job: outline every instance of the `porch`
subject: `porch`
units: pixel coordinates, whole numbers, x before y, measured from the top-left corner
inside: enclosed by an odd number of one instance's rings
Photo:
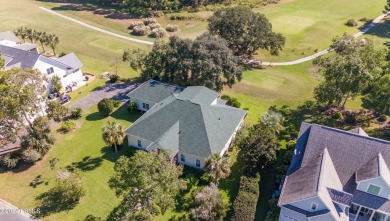
[[[359,205],[352,204],[352,205],[349,211],[349,221],[390,221],[390,216],[389,214],[385,214]]]

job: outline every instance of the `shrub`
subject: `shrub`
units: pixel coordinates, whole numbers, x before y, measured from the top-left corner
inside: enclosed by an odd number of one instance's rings
[[[152,23],[148,25],[150,28],[152,30],[156,28],[160,28],[161,27],[159,23]]]
[[[227,102],[226,104],[233,107],[240,108],[241,104],[237,99],[238,98],[231,97],[227,95],[223,95],[222,94],[221,99],[228,101]]]
[[[121,103],[121,101],[119,100],[112,100],[112,103],[115,108],[119,107]]]
[[[167,34],[165,30],[166,29],[160,28],[156,28],[154,29],[153,29],[150,35],[150,37],[157,38],[162,38],[166,36]]]
[[[368,18],[364,17],[358,20],[366,23],[372,23],[373,21],[373,19]]]
[[[384,122],[387,121],[387,116],[385,114],[381,114],[378,118],[379,123],[380,122]]]
[[[107,98],[105,98],[101,100],[98,104],[98,109],[99,113],[101,113],[104,117],[108,117],[113,110],[114,110],[114,106],[111,100]]]
[[[332,119],[343,119],[343,116],[341,112],[337,112],[332,115]]]
[[[111,75],[109,80],[111,84],[112,83],[116,83],[120,78],[119,75],[115,74],[114,74],[112,75]]]
[[[61,52],[59,55],[59,57],[62,57],[66,55],[66,53],[65,52]]]
[[[0,164],[9,169],[11,169],[16,167],[18,162],[20,158],[19,154],[16,152],[12,152],[7,154],[2,158]]]
[[[22,152],[22,158],[25,162],[29,163],[33,163],[37,161],[41,158],[41,154],[35,150],[33,149],[28,149]]]
[[[240,185],[238,195],[234,202],[233,207],[233,212],[232,221],[241,221],[254,220],[255,217],[256,207],[259,195],[259,186],[260,176],[252,177],[242,176],[240,179]]]
[[[145,18],[143,22],[146,26],[147,25],[154,23],[157,23],[157,20],[154,18]]]
[[[71,111],[70,118],[76,120],[81,118],[82,116],[82,109],[79,107],[77,107]]]
[[[142,21],[135,21],[131,22],[128,28],[130,30],[132,30],[134,27],[139,26],[143,26],[144,25]]]
[[[354,113],[350,112],[346,112],[345,117],[344,119],[346,123],[353,124],[357,123],[356,122],[356,115],[355,117]]]
[[[194,14],[186,12],[181,12],[183,13],[172,13],[168,15],[169,19],[172,20],[193,20],[199,18],[196,14]]]
[[[150,27],[146,26],[137,26],[133,28],[132,33],[134,35],[141,36],[145,36],[149,34],[150,32]]]
[[[172,24],[168,24],[166,28],[166,31],[170,32],[174,32],[179,31],[179,26],[177,25]]]
[[[76,124],[76,122],[74,120],[70,119],[65,121],[61,124],[60,131],[61,131],[65,133],[69,132],[75,128]]]
[[[277,204],[278,200],[279,199],[272,199],[268,201],[269,209],[267,213],[267,215],[265,221],[278,221],[279,219],[280,209]]]
[[[353,19],[350,19],[344,24],[350,27],[352,27],[357,26],[357,22]]]
[[[138,111],[138,107],[136,103],[134,101],[130,101],[130,103],[128,107],[128,111],[131,113],[136,113]]]

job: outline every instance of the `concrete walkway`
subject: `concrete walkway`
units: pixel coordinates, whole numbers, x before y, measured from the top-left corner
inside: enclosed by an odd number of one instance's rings
[[[126,95],[133,90],[139,85],[138,83],[134,83],[130,82],[132,83],[125,83],[107,84],[96,90],[91,92],[90,94],[79,100],[69,105],[69,108],[78,107],[83,108],[81,109],[85,110],[94,105],[104,98],[108,98],[118,100],[125,102],[129,99]]]
[[[20,209],[5,201],[1,199],[0,200],[0,221],[41,221],[40,219],[36,218],[29,213],[34,212],[40,213],[39,212],[39,210],[31,208],[30,211]]]
[[[44,7],[38,7],[41,9],[52,14],[63,18],[79,24],[88,28],[104,33],[110,35],[127,40],[143,44],[152,45],[153,45],[154,42],[146,41],[138,39],[125,36],[108,31],[86,23],[81,21],[64,15]]]
[[[146,41],[138,39],[128,37],[111,32],[88,24],[84,22],[82,22],[78,20],[61,14],[49,9],[42,7],[38,7],[41,9],[57,16],[61,17],[79,24],[94,30],[117,37],[127,40],[136,42],[144,44],[152,45],[154,43],[152,42]],[[262,65],[269,66],[285,66],[299,64],[307,61],[312,60],[329,52],[329,47],[328,49],[324,50],[312,55],[306,57],[291,61],[283,62],[262,62],[261,61]],[[388,13],[384,13],[376,18],[374,21],[365,27],[360,31],[353,36],[356,38],[360,36],[365,33],[379,23],[382,19],[388,15]]]

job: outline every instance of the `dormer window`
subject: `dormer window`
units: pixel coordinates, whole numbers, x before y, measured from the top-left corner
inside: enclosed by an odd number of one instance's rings
[[[54,71],[53,67],[51,67],[47,69],[47,74],[51,74],[55,72]]]
[[[311,210],[315,211],[316,209],[317,211],[318,204],[314,203],[312,203],[311,206]]]
[[[382,188],[371,184],[370,184],[367,190],[367,192],[372,194],[375,195],[379,195],[379,193],[381,189]]]

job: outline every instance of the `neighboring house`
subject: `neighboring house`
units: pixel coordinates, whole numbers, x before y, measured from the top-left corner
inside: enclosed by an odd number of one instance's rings
[[[6,31],[4,32],[0,32],[0,45],[3,45],[13,47],[21,43],[18,37],[11,31]]]
[[[176,95],[182,92],[184,88],[174,85],[166,84],[158,81],[152,80],[148,80],[127,95],[131,100],[137,104],[139,110],[146,112],[151,108],[157,103],[174,94]]]
[[[128,95],[133,99],[144,101],[150,101],[149,110],[124,132],[127,134],[129,145],[147,151],[157,151],[163,149],[171,150],[172,158],[179,163],[201,169],[205,166],[205,160],[213,154],[217,153],[223,156],[228,149],[237,131],[242,125],[247,111],[225,105],[225,101],[218,98],[219,94],[203,86],[189,87],[184,89],[154,81],[148,81]],[[148,88],[160,94],[154,94],[147,91]],[[163,94],[167,96],[164,98],[158,96]],[[141,110],[148,109],[141,106]],[[141,91],[145,93],[138,93]]]
[[[302,123],[292,162],[285,180],[278,204],[281,208],[279,221],[349,221],[390,221],[390,174],[389,170],[390,160],[390,142],[370,137],[360,128],[349,131],[345,131],[315,124]]]
[[[64,88],[73,82],[77,82],[82,80],[83,76],[81,68],[83,66],[81,62],[74,53],[71,53],[59,58],[52,58],[46,57],[30,51],[8,46],[0,45],[0,49],[2,56],[5,61],[5,67],[2,69],[8,70],[16,67],[21,68],[26,68],[35,69],[46,75],[49,81],[55,74],[61,79],[61,83]]]

